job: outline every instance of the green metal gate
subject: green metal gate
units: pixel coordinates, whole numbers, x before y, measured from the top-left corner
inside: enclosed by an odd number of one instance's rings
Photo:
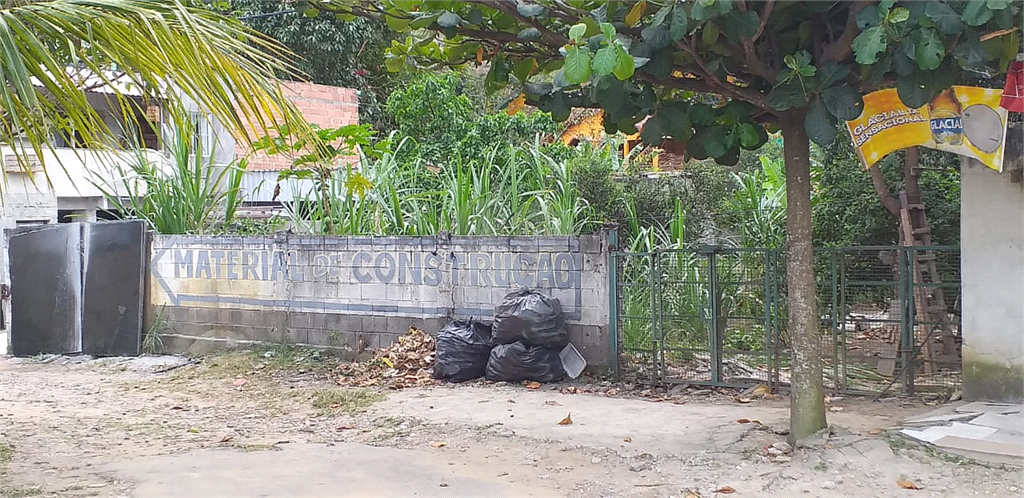
[[[621,375],[643,382],[742,387],[763,383],[773,387],[788,385],[789,361],[784,256],[782,250],[762,248],[750,249],[706,246],[693,249],[667,249],[644,253],[616,252],[611,253],[612,325]],[[815,252],[824,382],[829,389],[842,392],[881,392],[894,386],[911,392],[917,384],[947,387],[959,385],[959,357],[949,356],[950,343],[935,347],[935,330],[959,332],[958,322],[944,311],[939,320],[920,315],[916,297],[944,292],[950,298],[959,296],[959,253],[956,247],[856,247],[819,250]],[[942,284],[918,281],[916,269],[925,254],[939,261]],[[940,359],[937,350],[947,353]]]

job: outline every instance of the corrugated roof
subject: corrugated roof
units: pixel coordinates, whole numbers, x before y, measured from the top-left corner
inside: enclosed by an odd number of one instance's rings
[[[116,94],[131,96],[143,96],[138,86],[126,72],[122,71],[107,70],[99,74],[89,69],[72,67],[68,66],[65,74],[80,87],[93,93]],[[39,87],[45,86],[41,80],[33,76],[31,80],[33,85]]]

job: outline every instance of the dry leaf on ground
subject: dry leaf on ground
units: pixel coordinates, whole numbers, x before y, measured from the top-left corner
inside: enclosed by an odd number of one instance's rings
[[[558,402],[553,400],[548,400],[550,401],[545,401],[544,405],[551,406],[561,406],[561,403]]]
[[[219,443],[224,443],[229,442],[233,440],[233,436],[227,435],[229,436],[225,436],[219,440]]]
[[[684,496],[684,498],[702,498],[698,494],[692,491],[688,490]]]
[[[558,425],[572,425],[573,423],[572,419],[571,418],[571,413],[564,418],[560,421],[559,420]]]
[[[745,404],[747,403],[751,403],[752,400],[747,398],[737,397],[736,396],[735,401]]]
[[[626,437],[622,440],[627,443],[628,443],[632,442],[632,438],[630,437]]]
[[[735,493],[736,490],[730,486],[723,486],[716,490],[715,489],[715,493],[728,494]]]
[[[918,490],[923,489],[912,481],[906,480],[898,480],[897,483],[901,488],[911,490]]]
[[[744,418],[742,418],[737,420],[737,423],[742,424],[746,424],[751,423],[751,420]]]
[[[539,389],[543,385],[539,382],[534,381],[530,381],[525,384],[525,388],[534,390]]]
[[[399,338],[397,342],[386,348],[377,351],[372,360],[364,362],[353,362],[340,365],[335,371],[335,381],[340,385],[355,387],[366,387],[379,386],[397,389],[408,387],[435,384],[431,371],[434,361],[436,345],[432,336],[415,327],[411,327],[408,334]]]
[[[431,447],[439,448],[447,446],[448,444],[447,442],[439,441],[435,441],[430,443]]]

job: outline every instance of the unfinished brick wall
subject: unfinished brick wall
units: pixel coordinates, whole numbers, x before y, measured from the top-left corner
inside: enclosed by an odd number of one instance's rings
[[[284,85],[286,94],[292,101],[308,122],[315,124],[323,128],[332,128],[359,123],[358,112],[358,97],[355,89],[299,82],[286,82]],[[252,171],[278,171],[286,169],[291,166],[291,159],[284,154],[269,156],[258,152],[249,158],[248,169]],[[243,144],[237,144],[235,158],[240,159],[249,154],[248,148]]]

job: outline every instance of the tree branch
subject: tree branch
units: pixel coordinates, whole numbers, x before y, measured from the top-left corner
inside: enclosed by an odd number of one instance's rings
[[[677,45],[685,51],[690,54],[705,76],[707,83],[716,89],[710,90],[710,93],[718,93],[751,103],[762,109],[769,109],[764,96],[755,90],[742,88],[735,85],[723,82],[711,71],[710,71],[702,57],[698,54],[694,47],[683,40],[680,40]]]
[[[570,24],[573,24],[579,20],[582,16],[589,15],[589,12],[583,11],[574,7],[563,1],[555,0],[554,4],[559,6],[559,9],[550,9],[550,12],[555,16]]]
[[[854,39],[859,34],[859,30],[856,19],[859,12],[868,5],[876,2],[873,0],[859,0],[851,4],[849,8],[846,24],[843,33],[833,42],[825,45],[822,51],[822,62],[829,61],[841,61],[852,55],[852,43]]]
[[[646,73],[638,72],[634,74],[636,78],[649,83],[671,87],[677,89],[702,93],[721,93],[718,89],[713,86],[708,84],[705,80],[697,78],[678,78],[672,77],[663,80],[657,79]]]
[[[461,27],[457,27],[456,32],[461,35],[481,41],[503,43],[521,43],[516,34],[494,31],[483,31],[470,28]]]
[[[541,33],[541,38],[549,45],[563,46],[569,42],[568,38],[551,30],[535,19],[524,16],[518,12],[518,7],[513,3],[502,0],[494,0],[490,1],[484,0],[480,4],[493,8],[535,28]]]
[[[769,0],[765,6],[757,32],[750,38],[743,38],[741,41],[743,48],[743,58],[747,66],[753,74],[759,76],[771,85],[777,84],[775,72],[772,67],[757,55],[755,50],[754,43],[761,35],[764,30],[769,16],[773,7],[774,0]]]
[[[901,206],[899,200],[893,195],[885,181],[880,168],[877,163],[868,169],[875,190],[884,207],[894,216],[899,217],[901,212]]]
[[[759,26],[755,34],[751,38],[752,42],[757,40],[763,33],[765,29],[767,23],[769,19],[775,3],[775,0],[768,0],[765,4],[765,6],[761,13],[759,14],[760,18]]]

